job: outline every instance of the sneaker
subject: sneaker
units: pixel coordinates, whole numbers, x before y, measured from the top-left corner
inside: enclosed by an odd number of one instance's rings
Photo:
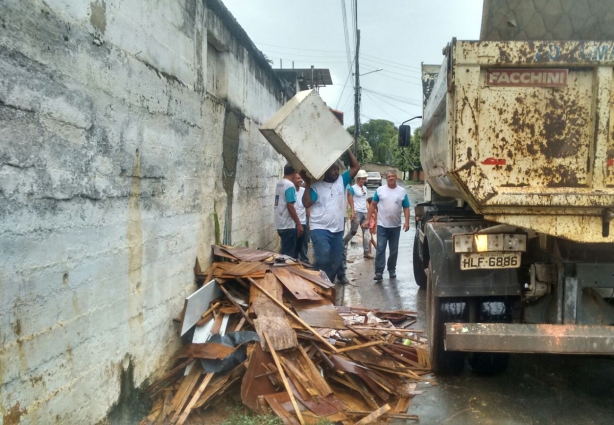
[[[371,259],[375,258],[374,257],[374,256],[368,253],[365,253],[364,256],[364,258]]]
[[[381,282],[383,279],[383,274],[381,273],[376,273],[374,279],[377,282]]]
[[[396,271],[389,271],[389,277],[393,279],[396,278]]]
[[[342,285],[348,285],[350,283],[346,276],[342,276],[344,277],[337,278],[337,283],[341,284]]]

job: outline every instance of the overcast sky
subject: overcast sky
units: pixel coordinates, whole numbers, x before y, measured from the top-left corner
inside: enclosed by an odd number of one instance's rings
[[[373,118],[391,120],[397,125],[411,117],[422,114],[420,72],[420,64],[442,64],[442,49],[454,37],[460,40],[473,40],[479,38],[483,0],[358,0],[358,27],[361,31],[360,58],[360,75],[383,67],[381,72],[372,73],[361,77],[362,94],[361,123]],[[274,61],[273,68],[279,68],[281,57],[284,68],[291,68],[293,60],[295,68],[329,68],[334,86],[321,89],[320,94],[329,106],[345,111],[345,126],[353,124],[353,76],[349,76],[342,8],[345,1],[351,53],[353,60],[354,42],[352,18],[352,0],[223,0],[228,8],[262,52]]]

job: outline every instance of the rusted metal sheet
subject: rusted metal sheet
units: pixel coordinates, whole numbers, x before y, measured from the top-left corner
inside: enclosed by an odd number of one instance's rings
[[[613,74],[614,58],[614,42],[489,42],[472,42],[458,41],[447,47],[448,60],[444,64],[424,109],[424,120],[421,147],[421,160],[429,183],[440,195],[461,198],[467,201],[475,211],[494,221],[519,226],[579,242],[614,242],[614,228],[608,232],[602,218],[614,207],[614,119],[610,119],[614,106]]]
[[[614,327],[608,326],[591,326],[569,325],[482,323],[472,324],[462,323],[446,323],[445,347],[447,351],[454,351],[520,353],[547,353],[570,354],[614,354]]]

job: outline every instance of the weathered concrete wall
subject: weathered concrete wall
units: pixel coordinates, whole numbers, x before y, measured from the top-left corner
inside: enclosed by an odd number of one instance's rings
[[[250,246],[274,247],[278,241],[272,229],[272,194],[284,161],[258,132],[258,126],[281,106],[284,101],[278,81],[229,13],[215,0],[179,0],[163,2],[108,0],[4,0],[0,4],[0,424],[31,423],[95,423],[104,419],[120,396],[121,372],[128,369],[136,387],[159,369],[179,345],[171,319],[180,313],[183,297],[194,290],[192,267],[197,254],[204,262],[210,261],[210,245],[215,242],[215,215],[219,220],[222,238],[226,227],[229,243],[248,242]]]

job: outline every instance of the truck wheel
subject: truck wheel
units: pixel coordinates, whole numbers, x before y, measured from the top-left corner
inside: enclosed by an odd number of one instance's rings
[[[458,314],[459,310],[454,306],[459,304],[450,299],[438,297],[434,295],[431,273],[431,265],[429,262],[429,269],[426,274],[427,278],[427,304],[426,308],[428,339],[429,355],[432,370],[439,374],[443,374],[456,375],[461,373],[464,367],[464,354],[461,352],[451,352],[445,351],[444,344],[444,325],[446,321],[462,321],[463,313]]]
[[[507,353],[491,353],[478,352],[469,354],[468,359],[470,367],[475,374],[485,376],[492,376],[500,374],[506,371],[509,364],[510,355]],[[512,303],[506,300],[488,299],[479,301],[479,310],[477,322],[482,323],[511,323],[513,315],[512,312]]]
[[[419,254],[419,235],[417,231],[416,232],[413,248],[413,268],[415,280],[416,283],[420,288],[425,289],[427,284],[427,278],[426,274],[424,270],[423,262]]]

